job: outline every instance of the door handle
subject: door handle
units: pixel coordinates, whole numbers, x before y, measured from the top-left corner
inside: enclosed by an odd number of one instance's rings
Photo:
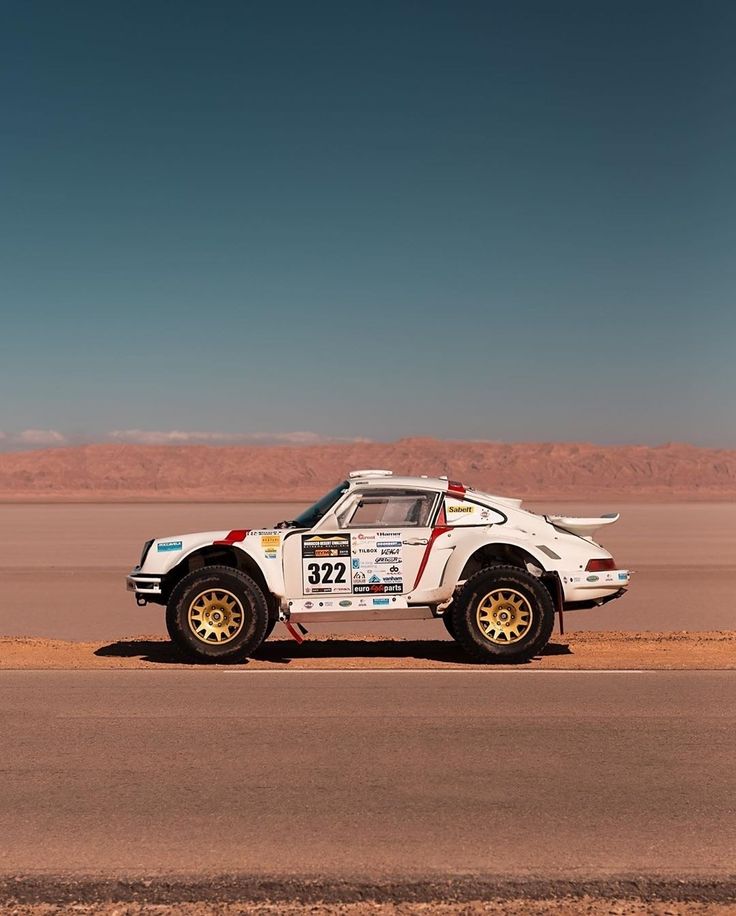
[[[412,538],[401,541],[403,545],[417,546],[418,545],[428,545],[428,538]]]

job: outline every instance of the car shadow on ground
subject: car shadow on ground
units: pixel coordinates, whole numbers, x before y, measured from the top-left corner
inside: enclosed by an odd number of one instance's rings
[[[408,658],[452,664],[486,664],[470,658],[455,642],[447,640],[338,639],[330,637],[305,640],[301,645],[290,639],[275,639],[267,641],[253,656],[254,660],[281,665],[287,665],[296,660],[311,659],[403,659]],[[99,657],[126,658],[137,658],[143,661],[161,664],[187,664],[191,662],[170,641],[138,638],[113,642],[97,649],[94,654]],[[541,656],[564,655],[572,654],[570,647],[563,643],[550,642],[544,650]],[[224,664],[248,665],[248,659]],[[517,665],[521,663],[506,663]]]

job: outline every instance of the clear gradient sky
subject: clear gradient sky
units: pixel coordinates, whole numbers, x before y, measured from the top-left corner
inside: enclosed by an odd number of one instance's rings
[[[736,446],[736,3],[638,0],[418,2],[188,2],[184,0],[5,0],[0,6],[1,133],[0,147],[0,447],[116,438],[191,441],[235,437],[392,439],[409,435],[502,440],[579,440]]]

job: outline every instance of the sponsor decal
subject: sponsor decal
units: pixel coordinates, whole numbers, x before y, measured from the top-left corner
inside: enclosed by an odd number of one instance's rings
[[[399,556],[383,556],[376,558],[375,563],[378,564],[399,564],[402,562],[402,558]]]
[[[586,581],[591,582],[597,582],[599,581],[599,577],[595,575],[589,575],[586,579]]]
[[[501,513],[487,507],[471,502],[446,498],[445,503],[445,508],[448,525],[455,526],[502,523],[505,519]]]
[[[364,582],[365,580],[365,575],[362,571],[358,571],[354,573],[353,577],[353,581],[356,582]]]
[[[303,557],[310,557],[327,555],[342,556],[350,556],[350,541],[349,536],[336,534],[323,536],[315,535],[302,535],[302,553]]]
[[[626,573],[619,573],[617,578],[621,581],[626,581],[628,578],[628,574]]]
[[[281,539],[279,535],[274,535],[270,534],[268,535],[262,535],[260,539],[261,547],[264,551],[271,552],[275,551],[279,547]]]
[[[378,576],[374,574],[368,579],[369,583],[373,584],[381,582],[381,578]]]
[[[352,601],[348,600],[341,600],[339,603],[340,607],[348,607],[352,606]]]
[[[390,604],[390,600],[387,598],[374,598],[371,603],[375,606],[385,606]]]
[[[167,552],[180,551],[183,545],[181,540],[174,541],[170,541],[162,542],[157,545],[157,552]]]
[[[311,601],[306,601],[304,605],[305,608],[310,609],[314,606],[313,602]]]
[[[386,542],[377,542],[377,548],[388,548],[401,547],[402,541],[388,541]]]
[[[399,567],[395,565],[394,565],[389,568],[389,572],[392,573],[398,573],[399,571]]]
[[[382,548],[380,552],[382,556],[397,556],[400,552],[400,548]]]
[[[355,571],[356,570],[360,568],[361,562],[359,558],[353,558],[352,561],[352,567]]]
[[[357,594],[374,594],[379,593],[399,594],[404,590],[401,583],[392,584],[388,583],[377,583],[379,584],[362,585],[354,586],[354,592]]]

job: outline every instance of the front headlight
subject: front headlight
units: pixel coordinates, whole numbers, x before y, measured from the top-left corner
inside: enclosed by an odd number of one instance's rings
[[[146,541],[143,548],[139,563],[139,568],[143,567],[148,553],[155,539],[151,539]]]

